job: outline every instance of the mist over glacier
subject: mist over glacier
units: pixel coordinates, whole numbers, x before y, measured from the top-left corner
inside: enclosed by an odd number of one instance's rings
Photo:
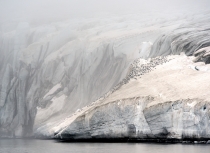
[[[208,27],[209,19],[209,7],[210,2],[207,0],[198,1],[194,0],[159,1],[153,0],[130,0],[132,1],[118,0],[113,1],[91,0],[87,1],[83,0],[60,0],[62,1],[50,0],[26,1],[22,0],[18,1],[10,0],[6,1],[0,0],[0,100],[0,137],[25,137],[34,136],[34,132],[37,137],[51,137],[68,124],[66,123],[62,124],[63,120],[68,117],[74,117],[74,112],[80,112],[83,107],[91,105],[92,102],[102,97],[120,82],[128,75],[130,65],[135,59],[140,58],[148,59],[150,57],[155,57],[161,55],[178,54],[182,51],[186,52],[186,47],[178,43],[171,47],[180,48],[175,52],[170,48],[171,40],[176,38],[181,32],[174,29],[188,27],[192,25],[196,25],[192,35],[197,36],[197,31],[203,31],[209,33]],[[205,39],[200,39],[199,45],[188,52],[193,55],[194,50],[199,49],[200,44],[207,43]],[[192,42],[198,39],[193,39],[191,34],[185,36]],[[176,41],[181,43],[182,37]],[[192,43],[188,46],[193,46],[197,43]],[[160,37],[165,34],[169,37]],[[159,42],[163,42],[161,46]]]
[[[18,22],[25,22],[33,23],[37,24],[50,23],[54,21],[59,21],[69,19],[76,19],[97,17],[103,17],[109,15],[124,15],[133,13],[138,14],[142,14],[150,12],[153,16],[157,16],[156,12],[159,13],[166,13],[169,15],[173,16],[173,13],[179,13],[184,15],[186,11],[194,13],[208,9],[209,4],[209,0],[203,0],[199,1],[195,0],[184,0],[186,1],[178,0],[129,0],[131,1],[123,0],[76,0],[60,0],[62,1],[54,0],[41,0],[33,1],[17,0],[19,1],[11,0],[6,1],[2,0],[0,2],[0,21],[1,25],[5,25],[8,29],[12,28],[16,28]],[[2,30],[5,30],[4,27],[1,26]],[[12,27],[11,23],[15,24]],[[143,17],[147,19],[147,16]]]

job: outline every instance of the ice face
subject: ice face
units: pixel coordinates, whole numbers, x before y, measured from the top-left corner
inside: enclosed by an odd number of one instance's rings
[[[170,45],[176,36],[180,34],[179,30],[169,33],[181,25],[186,25],[190,22],[201,22],[208,16],[207,12],[193,15],[187,10],[186,16],[182,16],[182,12],[167,13],[159,12],[129,14],[124,13],[93,16],[90,13],[88,18],[82,17],[78,18],[66,15],[64,20],[53,18],[53,22],[44,20],[50,16],[36,10],[35,15],[30,16],[34,9],[22,16],[18,12],[16,17],[13,12],[9,12],[7,18],[2,18],[0,36],[0,100],[0,135],[8,137],[21,137],[33,135],[33,130],[42,129],[46,135],[51,134],[48,127],[54,127],[57,122],[71,115],[77,110],[87,105],[101,97],[116,85],[127,75],[131,62],[135,59],[140,57],[147,58],[165,54],[163,55],[171,54],[172,49],[176,48],[183,49],[182,43],[177,43],[174,45]],[[15,9],[23,7],[29,9],[32,4],[28,5],[19,3]],[[185,35],[187,41],[194,42],[195,38],[190,35]],[[200,27],[205,29],[205,25],[201,26],[197,24],[197,31]],[[39,13],[43,14],[43,18],[38,19],[35,17],[42,17]],[[48,4],[50,5],[58,3],[54,1]],[[110,6],[111,2],[103,4]],[[122,2],[124,7],[128,3]],[[54,10],[61,16],[58,10]],[[194,34],[198,33],[195,28]],[[162,35],[167,34],[168,38]],[[199,42],[204,42],[206,38]],[[180,53],[180,49],[175,54]],[[18,18],[18,15],[24,18]],[[182,37],[176,41],[182,40]],[[5,9],[0,10],[5,12]],[[11,13],[11,18],[8,17]],[[196,46],[192,44],[189,46]]]

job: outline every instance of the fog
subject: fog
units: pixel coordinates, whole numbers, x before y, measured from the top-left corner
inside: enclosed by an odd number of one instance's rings
[[[63,20],[70,19],[88,18],[93,17],[104,16],[119,15],[137,13],[143,13],[154,12],[155,15],[156,12],[163,13],[167,12],[169,15],[173,12],[182,12],[183,14],[186,12],[192,12],[196,13],[198,11],[205,10],[209,8],[210,2],[209,0],[0,0],[0,24],[3,25],[13,22],[21,22],[26,21],[30,23],[35,23],[37,24]]]

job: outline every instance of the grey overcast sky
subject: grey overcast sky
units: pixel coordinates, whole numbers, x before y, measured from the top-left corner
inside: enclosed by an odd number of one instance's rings
[[[210,8],[210,0],[0,0],[0,23],[11,21],[27,21],[52,20],[56,20],[73,18],[82,17],[89,17],[104,13],[117,14],[136,13],[154,11],[162,11],[166,10],[171,11],[178,11],[183,10],[195,12],[200,10],[204,10]]]

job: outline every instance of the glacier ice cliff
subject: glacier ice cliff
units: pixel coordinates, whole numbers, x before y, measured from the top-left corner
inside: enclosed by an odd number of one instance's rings
[[[140,16],[129,15],[121,17],[104,18],[102,19],[98,18],[81,21],[79,20],[71,20],[43,25],[31,25],[26,22],[19,23],[15,30],[0,33],[0,131],[0,137],[28,137],[32,136],[41,137],[69,137],[71,135],[75,137],[101,137],[122,136],[129,137],[128,133],[140,137],[146,134],[153,137],[162,132],[161,129],[166,133],[170,133],[173,137],[175,132],[178,136],[185,132],[178,128],[171,125],[174,121],[170,121],[166,126],[158,125],[158,129],[153,129],[149,127],[162,122],[155,119],[154,123],[150,117],[159,115],[163,118],[170,118],[176,109],[171,105],[180,101],[179,112],[184,113],[188,98],[197,102],[190,110],[194,110],[194,106],[202,105],[207,101],[206,95],[199,97],[177,97],[177,99],[168,98],[174,94],[166,96],[160,92],[166,90],[173,94],[175,91],[169,87],[160,90],[151,88],[151,94],[140,95],[146,92],[147,85],[143,82],[147,80],[142,78],[148,75],[155,76],[152,71],[158,64],[150,65],[150,69],[135,67],[135,64],[131,65],[137,59],[141,58],[139,65],[146,64],[154,57],[184,53],[189,56],[197,56],[193,60],[199,63],[204,62],[203,64],[194,64],[191,59],[190,70],[196,73],[204,74],[209,70],[204,63],[209,64],[209,36],[210,30],[208,26],[210,21],[208,14],[189,15],[185,17],[179,16],[169,17],[165,13],[163,17],[155,19],[150,16],[150,19]],[[163,112],[158,112],[155,114],[150,114],[151,107],[146,108],[147,99],[151,102],[157,95],[161,95],[163,102],[171,101],[163,107],[167,107],[168,115]],[[129,88],[118,95],[115,94],[128,86],[134,86],[133,79],[138,81],[141,80],[143,86],[140,90],[133,88],[135,95],[129,95]],[[159,72],[158,70],[157,74],[171,76],[169,72]],[[180,126],[183,121],[181,117],[176,126]],[[179,68],[186,64],[181,59]],[[165,62],[175,61],[167,58],[162,60]],[[103,130],[99,130],[95,124],[100,124]],[[196,134],[196,126],[194,132],[196,136],[204,136],[205,134]],[[112,95],[117,95],[117,99],[109,99]],[[100,119],[106,114],[111,114],[111,118],[106,115],[106,118]],[[174,63],[168,66],[169,69],[178,63]],[[120,126],[122,122],[122,131],[118,131]],[[110,129],[106,129],[109,125],[114,126]],[[123,101],[122,105],[117,103],[121,100]],[[153,96],[152,90],[157,90]],[[166,86],[171,82],[165,82]],[[124,117],[120,119],[120,115],[124,115]],[[168,67],[160,68],[166,70]],[[88,110],[94,108],[93,112]],[[157,108],[162,107],[157,104]],[[134,111],[134,115],[129,113]],[[134,117],[139,115],[139,119]],[[151,119],[151,123],[146,121]],[[205,109],[208,110],[208,104]],[[110,103],[106,102],[107,98]],[[83,115],[87,112],[87,116]]]
[[[209,86],[208,82],[209,72],[203,71],[198,71],[192,67],[201,65],[205,67],[204,63],[193,63],[193,57],[188,57],[185,55],[178,56],[171,56],[163,58],[159,57],[152,59],[145,64],[141,64],[142,58],[134,63],[133,64],[133,71],[139,72],[139,68],[143,71],[148,70],[144,74],[140,74],[131,72],[132,77],[128,76],[130,80],[105,98],[99,101],[94,102],[93,105],[77,114],[74,119],[69,118],[63,123],[67,122],[66,126],[56,133],[56,138],[69,141],[94,140],[115,139],[119,140],[123,139],[130,140],[165,140],[169,141],[198,140],[208,140],[210,137],[210,124],[209,103],[208,90]]]
[[[186,99],[174,101],[165,102],[162,104],[157,104],[147,108],[145,108],[149,103],[153,102],[154,97],[134,97],[136,98],[123,99],[106,104],[91,110],[87,113],[80,116],[72,123],[66,128],[56,135],[58,139],[65,140],[75,140],[102,139],[152,139],[179,139],[209,139],[210,134],[209,125],[209,103],[199,99]]]

